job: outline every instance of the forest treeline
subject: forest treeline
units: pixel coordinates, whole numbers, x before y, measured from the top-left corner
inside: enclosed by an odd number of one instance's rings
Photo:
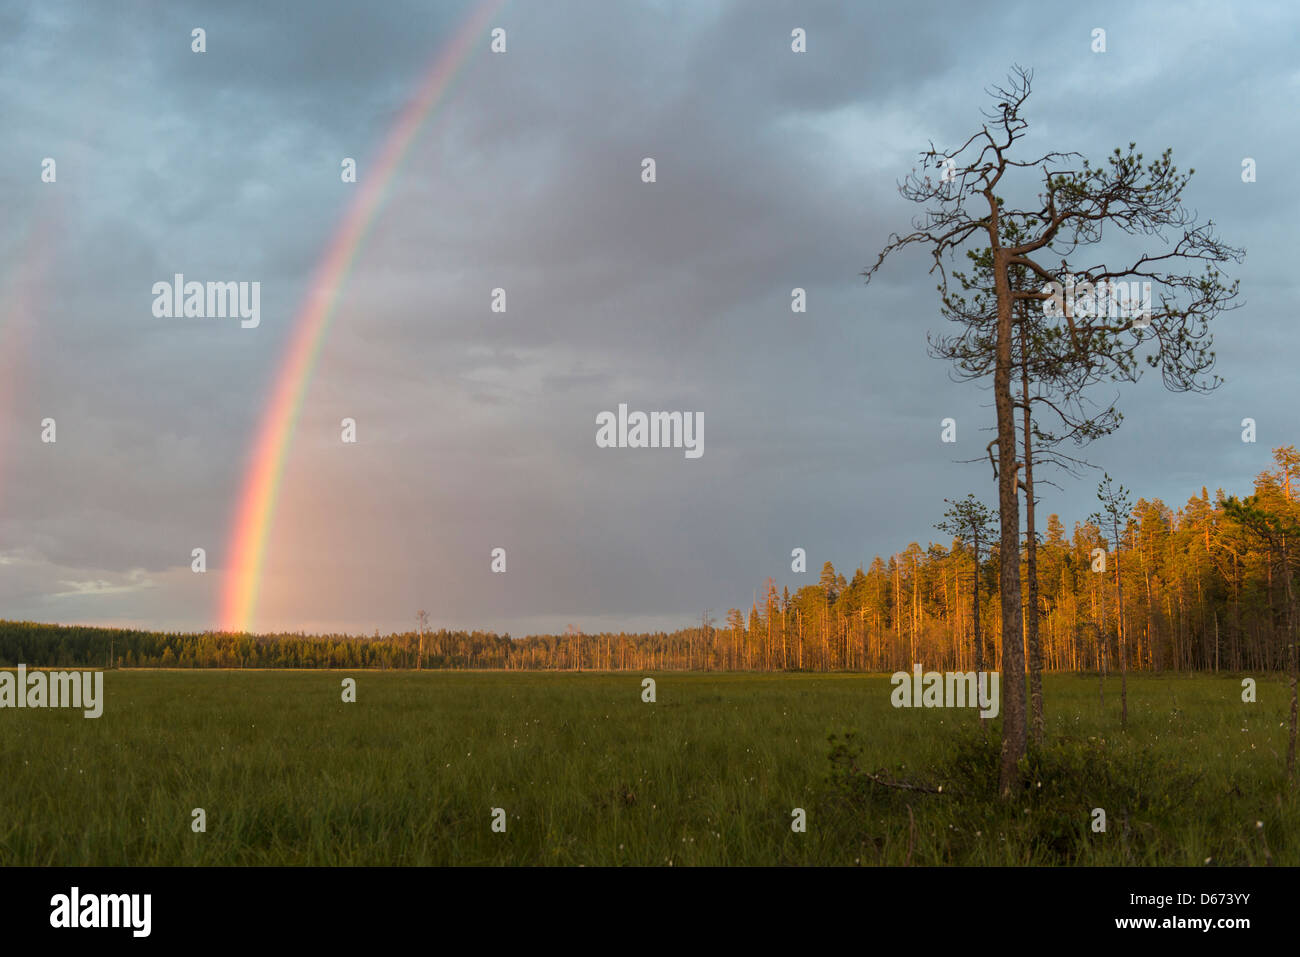
[[[672,633],[571,633],[521,638],[480,631],[429,630],[370,637],[290,634],[173,633],[0,621],[0,665],[120,667],[531,669],[639,670],[882,671],[908,670],[914,662],[936,670],[975,669],[971,601],[976,566],[968,544],[958,539],[948,545],[911,543],[904,551],[856,569],[849,579],[825,561],[817,581],[791,591],[769,579],[748,609],[732,608],[719,621],[706,612],[698,624]],[[1037,550],[1039,631],[1046,670],[1119,670],[1121,644],[1127,648],[1129,670],[1277,671],[1286,668],[1287,601],[1277,555],[1225,508],[1225,493],[1202,491],[1176,510],[1157,499],[1138,499],[1121,537],[1119,555],[1093,521],[1077,522],[1070,530],[1052,513]],[[1255,506],[1284,520],[1297,520],[1295,449],[1277,449],[1278,468],[1257,476]],[[1000,669],[997,542],[982,550],[978,566],[984,661]],[[1282,562],[1300,562],[1300,542],[1283,543]],[[1115,599],[1117,583],[1123,585],[1123,644]]]

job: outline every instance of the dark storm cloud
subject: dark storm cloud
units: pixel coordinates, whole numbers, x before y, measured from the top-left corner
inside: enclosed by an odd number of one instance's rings
[[[1251,255],[1240,271],[1249,306],[1223,319],[1218,348],[1226,385],[1212,397],[1167,395],[1155,379],[1122,391],[1125,428],[1084,453],[1137,492],[1179,506],[1203,484],[1242,492],[1273,446],[1296,441],[1284,412],[1294,401],[1285,183],[1295,132],[1281,121],[1300,87],[1288,46],[1297,18],[1284,4],[1171,17],[1168,7],[1002,5],[992,13],[969,5],[508,3],[493,21],[509,29],[508,55],[475,54],[417,139],[347,283],[297,429],[267,559],[261,619],[265,627],[406,628],[415,607],[430,607],[436,624],[511,629],[678,626],[705,610],[744,604],[768,574],[791,585],[790,548],[806,547],[813,575],[826,558],[842,570],[931,537],[945,496],[994,491],[981,457],[992,415],[987,391],[954,383],[925,349],[925,332],[939,330],[933,279],[921,252],[904,253],[865,288],[859,273],[915,213],[894,189],[923,147],[962,141],[1013,61],[1037,69],[1026,150],[1076,149],[1096,158],[1131,140],[1197,168],[1192,202]],[[5,278],[27,273],[27,227],[58,210],[21,390],[6,409],[0,507],[0,599],[6,616],[208,627],[243,468],[273,375],[315,267],[356,189],[339,183],[339,159],[354,156],[365,178],[391,125],[468,5],[265,3],[127,5],[102,21],[74,4],[0,10],[0,181]],[[172,275],[262,282],[262,325],[153,319],[149,288]],[[596,448],[594,416],[618,405],[702,413],[705,455]],[[1068,523],[1093,510],[1091,474],[1043,495]],[[207,546],[212,572],[193,577],[187,567],[193,546]],[[40,446],[35,422],[58,417],[58,446]],[[58,186],[38,182],[41,157],[59,158]],[[489,548],[508,547],[508,574],[489,573]],[[359,445],[338,442],[341,417],[358,419]],[[939,443],[939,420],[958,419],[959,445]],[[1260,444],[1241,444],[1239,421],[1259,419]],[[808,54],[790,53],[792,27],[808,30]],[[189,31],[206,28],[209,53],[190,53]],[[1259,161],[1259,183],[1240,182],[1242,157]],[[1091,28],[1108,29],[1108,53],[1089,51]],[[809,312],[790,313],[792,287],[808,290]],[[494,287],[508,290],[507,313],[487,309]],[[658,162],[658,183],[639,182],[645,156]]]

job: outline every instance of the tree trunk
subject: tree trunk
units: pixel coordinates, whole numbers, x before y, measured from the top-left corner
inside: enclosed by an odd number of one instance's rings
[[[1286,592],[1286,632],[1289,648],[1290,689],[1291,693],[1287,761],[1287,775],[1293,786],[1295,782],[1295,760],[1296,754],[1298,706],[1297,689],[1300,682],[1300,675],[1294,627],[1294,602],[1292,573],[1284,537],[1282,558],[1284,565],[1284,577]]]
[[[1032,715],[1033,736],[1036,747],[1042,745],[1044,724],[1042,685],[1042,671],[1043,665],[1040,641],[1038,607],[1037,545],[1036,540],[1034,486],[1032,463],[1032,419],[1030,407],[1028,365],[1026,358],[1028,354],[1027,329],[1022,329],[1022,391],[1023,403],[1024,482],[1026,505],[1026,566],[1027,586],[1026,637],[1029,655],[1030,692]]]
[[[976,688],[980,687],[980,676],[984,668],[983,643],[980,621],[979,586],[980,570],[979,566],[980,544],[977,530],[973,536],[974,542],[974,576],[972,593],[972,614],[974,638],[974,648],[976,679]],[[985,717],[980,712],[979,719],[981,727],[987,735],[987,726]]]
[[[1127,664],[1126,637],[1124,627],[1123,601],[1120,550],[1121,544],[1117,522],[1114,526],[1114,534],[1116,554],[1115,558],[1117,591],[1117,632],[1118,644],[1121,667],[1121,729],[1126,731],[1127,717]]]
[[[1016,433],[1013,398],[1011,389],[1013,324],[1011,291],[1008,274],[1008,252],[998,247],[997,203],[990,194],[990,237],[995,248],[994,267],[998,312],[994,390],[997,427],[1000,540],[999,572],[1002,644],[1002,695],[1003,735],[1000,768],[999,792],[1006,799],[1019,791],[1019,762],[1027,750],[1025,710],[1026,698],[1019,553],[1019,506],[1017,490]]]

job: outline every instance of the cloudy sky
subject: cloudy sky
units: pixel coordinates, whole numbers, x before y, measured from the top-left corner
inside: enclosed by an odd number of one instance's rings
[[[408,630],[422,606],[436,625],[511,631],[674,628],[749,600],[768,574],[795,588],[789,552],[806,547],[811,578],[827,558],[848,575],[858,563],[933,539],[944,496],[994,495],[988,465],[970,464],[989,439],[990,395],[926,356],[926,332],[943,330],[924,253],[900,254],[868,288],[859,274],[915,211],[896,191],[920,149],[964,141],[1013,62],[1035,70],[1025,151],[1076,150],[1098,159],[1129,140],[1196,170],[1187,200],[1248,256],[1238,268],[1246,305],[1216,324],[1221,388],[1211,396],[1166,394],[1157,375],[1120,391],[1124,428],[1085,452],[1137,494],[1179,506],[1204,486],[1245,492],[1276,446],[1297,443],[1293,161],[1300,139],[1291,118],[1300,89],[1295,5],[969,4],[621,2],[507,2],[487,22],[506,31],[506,53],[492,54],[486,28],[414,140],[352,265],[304,397],[268,534],[257,629]],[[340,162],[352,156],[363,182],[423,78],[478,3],[139,2],[103,11],[78,3],[0,4],[0,618],[172,628],[214,628],[231,569],[230,535],[252,446],[313,275],[362,185],[341,182]],[[597,448],[595,416],[624,402],[632,409],[692,411],[703,418],[704,451]],[[262,320],[155,318],[152,285],[173,277],[260,282]],[[1072,523],[1094,509],[1095,475],[1045,489],[1044,508]],[[940,443],[942,418],[958,420],[958,444]],[[807,289],[807,313],[791,313],[791,288]],[[1245,416],[1258,420],[1258,443],[1240,441]],[[490,571],[492,548],[506,548],[507,573]],[[341,442],[342,418],[357,420],[357,443]],[[793,28],[807,30],[807,53],[791,52]],[[193,548],[206,549],[207,573],[191,572]],[[655,158],[657,183],[641,182],[644,157]],[[1242,183],[1244,157],[1256,160],[1258,182]],[[206,30],[206,53],[191,51],[193,28]],[[496,287],[507,290],[505,314],[489,308]],[[56,182],[41,181],[44,158],[56,159]],[[43,419],[55,419],[57,442],[42,442]],[[1096,27],[1106,29],[1107,52],[1091,51]]]

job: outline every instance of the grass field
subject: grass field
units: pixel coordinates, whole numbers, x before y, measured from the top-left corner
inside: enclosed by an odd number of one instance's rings
[[[0,710],[0,865],[281,864],[1204,864],[1300,864],[1300,799],[1284,785],[1287,689],[1281,679],[1260,681],[1258,703],[1242,704],[1239,677],[1130,677],[1128,734],[1119,732],[1119,681],[1108,679],[1103,717],[1094,676],[1047,676],[1048,749],[1026,769],[1027,794],[1009,806],[994,799],[998,720],[983,744],[973,710],[892,709],[887,676],[659,674],[656,703],[641,701],[641,674],[121,671],[106,675],[104,715],[87,721],[78,710]],[[832,769],[830,735],[856,732],[857,766],[892,780],[945,788],[936,794],[885,788]],[[341,680],[357,679],[357,703],[341,702]],[[1090,811],[1105,808],[1107,831],[1093,833]],[[807,832],[791,831],[793,808],[806,810]],[[206,811],[206,833],[191,830],[192,808]],[[506,833],[491,830],[495,806],[507,812]]]

